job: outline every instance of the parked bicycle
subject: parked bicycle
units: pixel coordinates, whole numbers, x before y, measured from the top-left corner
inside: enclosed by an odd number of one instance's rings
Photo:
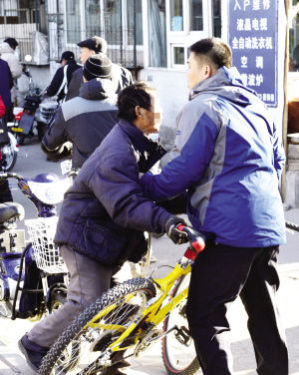
[[[17,220],[23,219],[24,211],[22,205],[12,202],[0,204],[0,315],[13,319],[20,318],[39,319],[45,314],[50,313],[64,303],[66,296],[67,270],[62,258],[60,257],[58,249],[53,242],[57,222],[56,205],[62,201],[64,193],[71,183],[71,178],[60,179],[54,175],[42,174],[33,179],[26,179],[22,176],[14,173],[0,173],[0,180],[12,178],[18,180],[18,186],[24,195],[32,201],[38,210],[38,218],[25,221],[31,242],[26,246],[23,233],[23,241],[19,241],[23,231],[17,229]]]
[[[44,375],[57,374],[93,374],[100,373],[111,366],[127,358],[138,355],[158,340],[162,338],[162,353],[164,364],[168,374],[192,375],[200,368],[192,343],[186,318],[186,301],[188,293],[189,276],[195,259],[205,246],[204,238],[200,234],[189,227],[180,226],[179,229],[187,233],[189,240],[189,246],[184,255],[168,276],[161,279],[139,278],[129,280],[112,288],[82,312],[62,334],[46,355],[39,370],[39,374]]]

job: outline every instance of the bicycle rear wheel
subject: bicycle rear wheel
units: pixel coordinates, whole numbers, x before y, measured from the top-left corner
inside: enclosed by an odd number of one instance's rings
[[[169,375],[193,375],[200,367],[195,350],[194,344],[189,332],[188,323],[186,317],[186,306],[187,300],[185,299],[172,310],[168,317],[164,320],[163,329],[165,332],[175,326],[179,329],[174,329],[174,330],[162,338],[162,357],[165,368]],[[178,284],[171,294],[175,297],[188,287],[190,279],[190,273],[189,275],[183,276]]]
[[[132,322],[144,308],[146,302],[155,295],[155,287],[149,280],[141,278],[136,278],[125,282],[116,286],[105,293],[96,301],[84,310],[70,325],[62,334],[44,358],[39,371],[40,375],[84,374],[89,375],[98,373],[112,365],[115,360],[120,361],[124,352],[116,352],[111,354],[104,360],[111,360],[110,366],[99,363],[98,359],[108,346],[116,340]],[[125,344],[131,345],[133,342]]]

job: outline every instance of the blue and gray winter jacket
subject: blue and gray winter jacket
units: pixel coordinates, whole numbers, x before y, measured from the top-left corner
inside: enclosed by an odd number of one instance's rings
[[[178,195],[188,189],[189,200],[187,209],[189,218],[195,228],[215,237],[216,242],[237,247],[265,247],[285,243],[285,229],[283,208],[279,191],[279,180],[285,159],[284,152],[269,111],[255,93],[243,86],[236,68],[221,68],[213,76],[197,85],[191,95],[191,101],[186,104],[178,116],[178,132],[174,154],[175,158],[165,167],[160,175],[145,174],[142,179],[145,192],[154,200],[160,200]]]

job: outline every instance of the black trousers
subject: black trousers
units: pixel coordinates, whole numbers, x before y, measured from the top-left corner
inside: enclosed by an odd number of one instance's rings
[[[205,250],[198,256],[192,271],[187,309],[187,314],[191,334],[194,340],[197,353],[204,375],[228,375],[233,374],[229,335],[230,327],[226,317],[228,307],[239,295],[248,314],[248,327],[254,347],[257,364],[257,373],[263,375],[288,375],[288,354],[285,339],[285,334],[280,322],[278,310],[275,304],[275,294],[279,286],[279,279],[276,268],[277,257],[279,250],[278,246],[263,248],[238,248],[217,244],[209,244]]]

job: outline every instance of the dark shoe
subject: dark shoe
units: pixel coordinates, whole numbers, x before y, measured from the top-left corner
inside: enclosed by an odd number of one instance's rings
[[[26,359],[28,364],[33,370],[37,372],[42,362],[42,360],[47,353],[49,349],[41,346],[29,340],[27,334],[25,334],[18,342],[18,346],[20,350],[24,355]]]

